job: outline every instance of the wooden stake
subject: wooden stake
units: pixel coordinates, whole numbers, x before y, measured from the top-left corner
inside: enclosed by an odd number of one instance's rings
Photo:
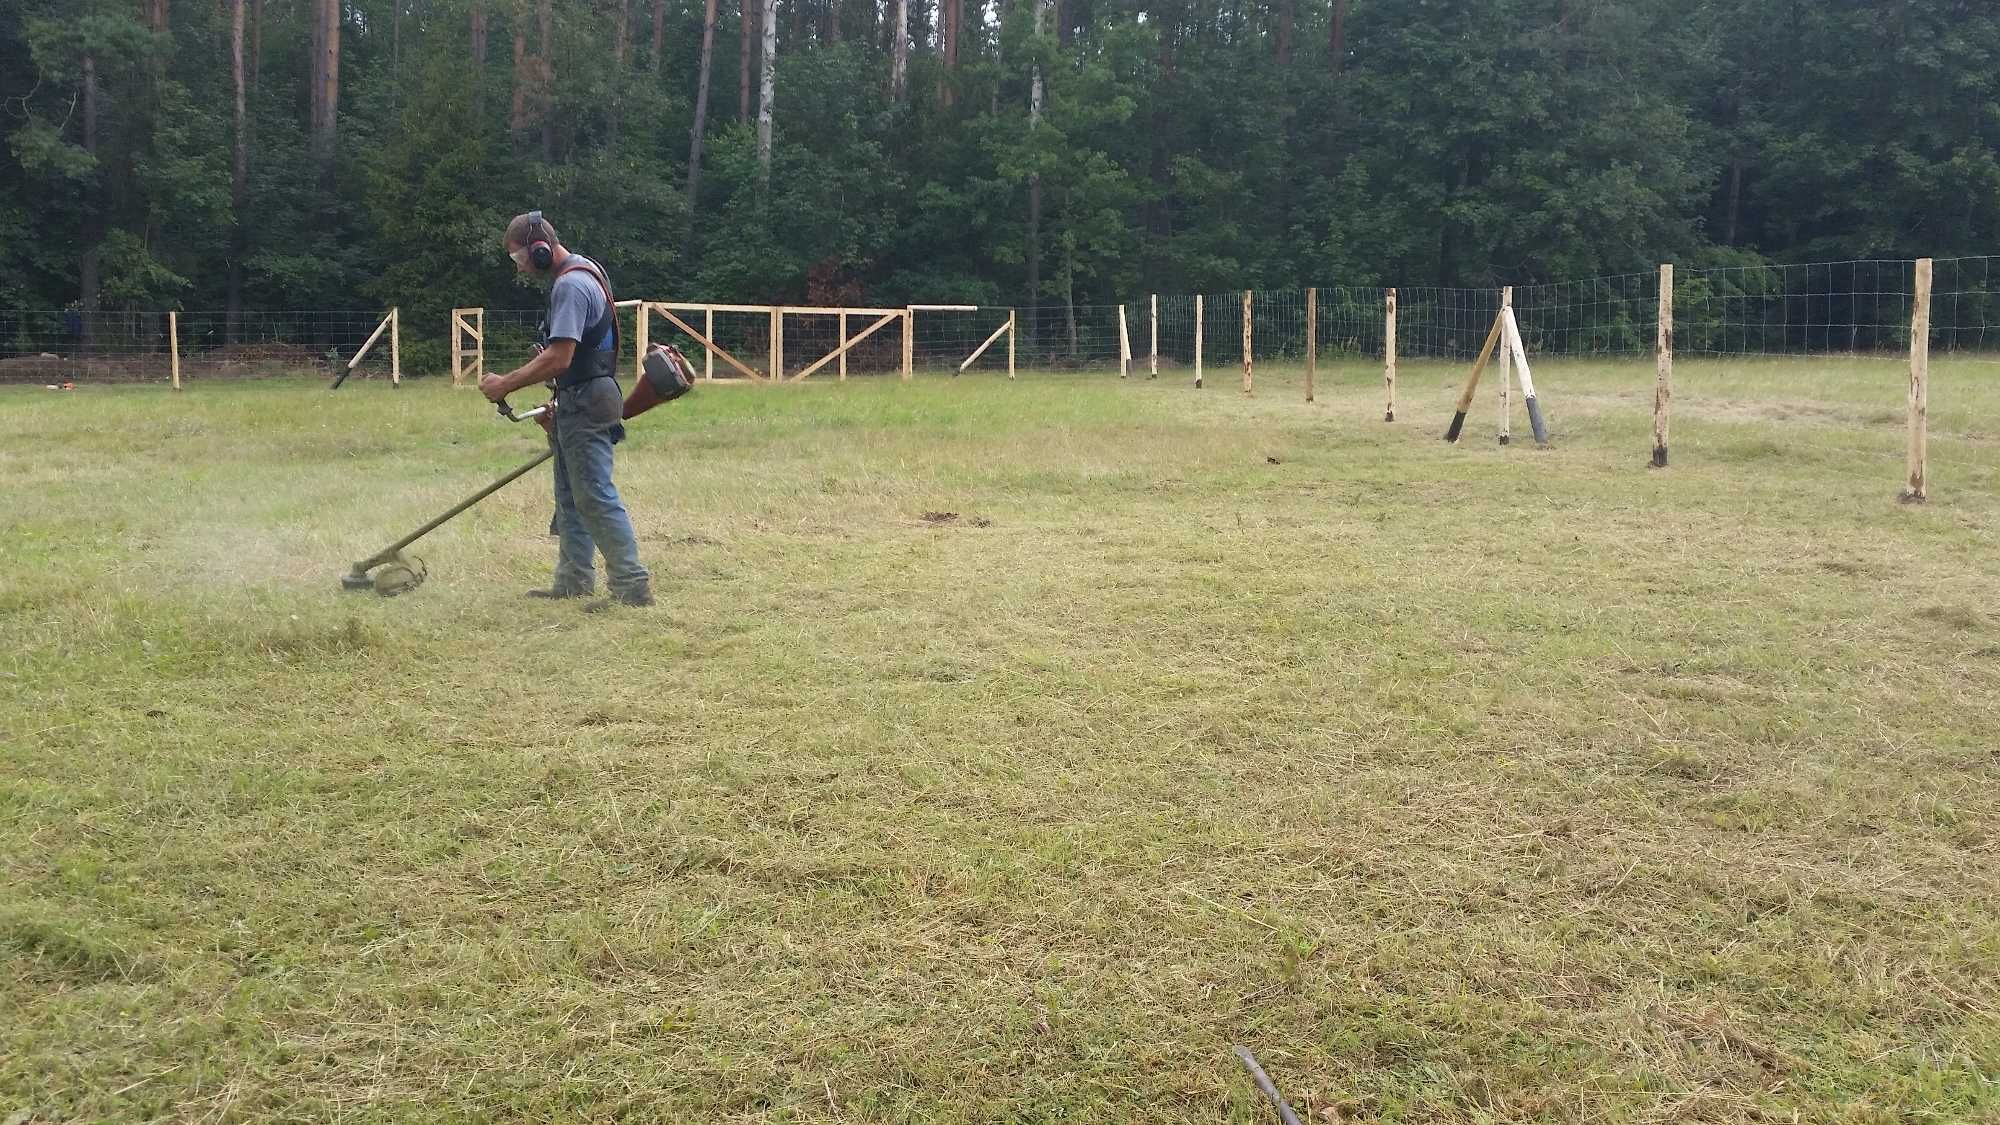
[[[352,372],[390,326],[393,318],[393,309],[392,314],[384,316],[373,332],[346,365],[347,371]]]
[[[1659,269],[1658,322],[1656,341],[1656,382],[1654,408],[1654,437],[1651,467],[1664,469],[1668,464],[1668,444],[1674,333],[1673,264],[1662,264]]]
[[[838,381],[845,382],[847,377],[848,318],[847,311],[843,311],[838,315],[839,335],[838,341],[840,346],[838,368]]]
[[[635,366],[633,378],[637,380],[644,377],[644,359],[649,346],[650,312],[650,304],[642,300],[636,304],[635,316],[636,320],[635,341]]]
[[[1242,330],[1243,394],[1248,395],[1253,394],[1252,377],[1253,347],[1252,291],[1246,290],[1243,295],[1243,308]]]
[[[1386,295],[1385,350],[1385,422],[1395,422],[1397,348],[1397,289],[1389,288]]]
[[[1457,442],[1467,414],[1474,398],[1479,380],[1483,371],[1503,337],[1506,320],[1503,309],[1502,315],[1497,315],[1487,337],[1456,403],[1455,415],[1443,440]]]
[[[178,343],[178,332],[177,311],[169,311],[170,333],[171,384],[173,389],[177,391],[181,388],[180,365],[180,357]]]
[[[1016,379],[1016,365],[1017,313],[1015,309],[1010,309],[1008,325],[1008,376],[1011,381]]]
[[[961,373],[973,363],[995,342],[1003,335],[1010,331],[1012,324],[1012,314],[1010,309],[1010,320],[1003,323],[990,334],[958,367],[954,375]]]
[[[1150,300],[1150,337],[1149,360],[1149,378],[1157,379],[1159,371],[1158,334],[1158,294],[1152,294]]]
[[[769,312],[769,336],[767,348],[767,356],[770,378],[775,381],[783,379],[781,352],[781,325],[782,315],[779,307],[773,306]]]
[[[399,387],[401,374],[400,369],[400,322],[399,307],[392,307],[390,314],[391,322],[392,386]]]
[[[713,381],[714,349],[705,346],[704,376],[705,380]],[[714,339],[714,308],[705,309],[704,330],[708,339]]]
[[[1511,429],[1510,393],[1513,375],[1512,348],[1502,348],[1501,353],[1500,376],[1498,383],[1498,444],[1504,446],[1510,443]],[[1504,286],[1502,292],[1502,308],[1510,311],[1512,300],[1512,286]]]
[[[1927,501],[1927,416],[1930,313],[1934,268],[1934,259],[1922,258],[1915,263],[1915,290],[1913,298],[1910,341],[1910,369],[1908,403],[1908,446],[1907,485],[1902,497],[1905,502],[1919,503]]]
[[[1131,358],[1131,352],[1125,306],[1121,303],[1118,310],[1119,341],[1120,349],[1120,378],[1128,378]]]
[[[1501,314],[1505,324],[1503,339],[1516,367],[1532,432],[1539,448],[1548,446],[1548,433],[1539,405],[1525,349],[1512,307],[1504,307]]]
[[[1194,363],[1195,373],[1194,386],[1198,389],[1203,386],[1203,350],[1202,346],[1203,328],[1203,297],[1197,293],[1194,298],[1195,323],[1194,346]]]
[[[906,307],[903,312],[903,348],[901,378],[905,381],[911,380],[913,376],[914,344],[913,325],[914,308]]]
[[[1311,404],[1315,399],[1315,384],[1317,357],[1317,288],[1307,288],[1306,293],[1306,354],[1305,401]]]

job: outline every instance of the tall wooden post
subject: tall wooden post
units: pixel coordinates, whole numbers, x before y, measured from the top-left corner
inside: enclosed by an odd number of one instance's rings
[[[1131,353],[1125,305],[1121,303],[1118,309],[1119,345],[1120,349],[1120,379],[1128,378],[1131,359]]]
[[[1511,386],[1514,376],[1513,354],[1511,349],[1503,346],[1501,350],[1501,360],[1497,394],[1498,412],[1498,444],[1504,446],[1510,443],[1511,416],[1510,403]],[[1502,309],[1512,309],[1512,286],[1504,286],[1502,292]]]
[[[715,341],[714,311],[711,306],[705,310],[704,331],[705,339]],[[714,377],[713,373],[714,353],[712,348],[704,348],[705,357],[704,368],[704,379],[712,381]]]
[[[1016,378],[1016,350],[1017,322],[1017,311],[1010,308],[1008,327],[1008,374],[1010,381]]]
[[[1315,400],[1315,383],[1317,359],[1317,288],[1307,288],[1306,293],[1306,350],[1305,399],[1309,404]]]
[[[846,348],[848,340],[848,313],[844,310],[838,313],[840,354],[838,360],[838,380],[844,382],[847,377],[847,357]]]
[[[1194,386],[1198,389],[1203,386],[1203,296],[1197,293],[1194,297],[1195,327],[1194,338],[1194,365],[1195,373]]]
[[[1930,317],[1934,262],[1930,257],[1915,262],[1915,283],[1911,319],[1908,418],[1908,478],[1903,500],[1919,504],[1927,500],[1927,399]]]
[[[907,306],[904,311],[902,340],[903,346],[901,377],[905,382],[911,380],[913,376],[914,344],[913,327],[913,309]]]
[[[1669,424],[1673,359],[1674,312],[1673,291],[1673,264],[1661,264],[1659,271],[1658,320],[1656,339],[1656,381],[1654,409],[1652,468],[1665,468],[1668,464]]]
[[[1385,422],[1393,422],[1395,418],[1397,347],[1397,290],[1392,287],[1386,292],[1385,344]]]
[[[1157,379],[1159,371],[1158,336],[1158,294],[1152,294],[1150,300],[1150,335],[1149,358],[1149,378]]]
[[[1243,295],[1242,310],[1243,308],[1242,330],[1243,394],[1248,395],[1253,394],[1252,381],[1253,344],[1252,291],[1246,290]]]
[[[649,347],[650,313],[650,302],[641,299],[635,307],[636,326],[635,335],[635,365],[633,377],[635,381],[644,378],[644,357]]]
[[[392,386],[399,387],[401,374],[400,369],[400,320],[399,307],[391,307],[391,328]]]
[[[178,344],[178,334],[177,311],[169,311],[170,344],[171,382],[173,390],[181,390],[180,363],[180,356]]]

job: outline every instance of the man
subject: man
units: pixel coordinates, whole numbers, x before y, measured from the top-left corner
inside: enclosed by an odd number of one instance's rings
[[[653,605],[649,573],[639,562],[635,532],[612,479],[614,445],[624,437],[621,394],[616,375],[619,354],[619,335],[609,277],[598,263],[567,250],[538,210],[513,218],[507,229],[504,245],[518,272],[549,281],[549,302],[539,352],[525,365],[504,375],[485,374],[480,381],[481,392],[496,403],[515,390],[553,381],[556,398],[549,431],[554,453],[553,468],[559,555],[552,587],[528,592],[532,598],[583,598],[595,593],[594,554],[603,552],[611,596],[585,606],[591,612],[617,605]]]

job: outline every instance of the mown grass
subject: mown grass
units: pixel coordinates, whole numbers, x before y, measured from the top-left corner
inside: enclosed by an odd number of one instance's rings
[[[2000,366],[1939,363],[1933,379],[1932,503],[1901,506],[1903,381],[1894,363],[1681,364],[1671,470],[1649,472],[1651,367],[1538,364],[1555,447],[1495,446],[1488,393],[1459,448],[1438,442],[1461,369],[1406,364],[1396,425],[1383,425],[1373,366],[1331,367],[1306,406],[1294,371],[1261,371],[1251,399],[1225,369],[1208,386],[1087,376],[711,388],[635,422],[619,464],[662,604],[595,617],[519,597],[549,569],[544,475],[516,484],[422,543],[430,582],[393,601],[336,589],[346,566],[533,453],[532,432],[443,387],[270,383],[3,394],[0,637],[0,1120],[1272,1121],[1228,1047],[1249,1045],[1300,1111],[1320,1121],[1968,1121],[2000,1117],[2000,553]]]

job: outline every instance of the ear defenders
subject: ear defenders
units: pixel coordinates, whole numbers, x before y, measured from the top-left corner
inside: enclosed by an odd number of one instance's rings
[[[530,262],[536,270],[547,270],[551,267],[553,259],[553,250],[549,240],[541,211],[537,209],[529,212],[528,219],[527,236],[530,240],[527,248]]]

